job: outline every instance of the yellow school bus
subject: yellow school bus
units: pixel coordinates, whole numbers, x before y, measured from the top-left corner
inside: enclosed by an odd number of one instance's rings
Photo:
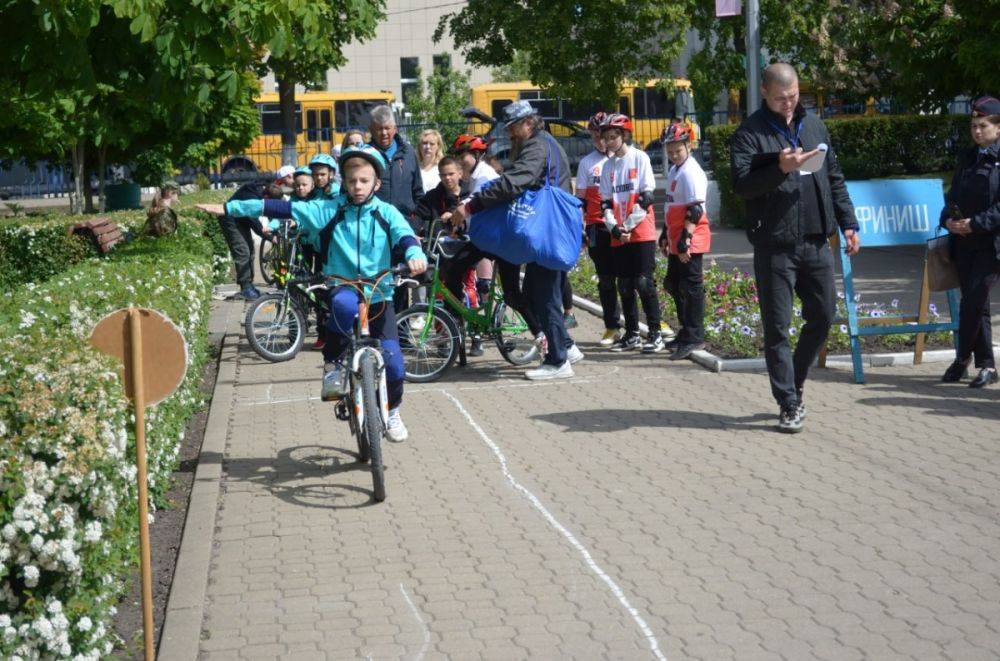
[[[309,91],[296,95],[295,103],[297,138],[298,165],[305,165],[311,156],[317,153],[330,153],[334,145],[339,145],[347,129],[358,128],[367,131],[370,110],[377,105],[392,104],[395,96],[387,91],[337,92]],[[281,165],[281,119],[277,93],[262,93],[255,99],[261,122],[261,132],[245,152],[224,157],[221,163],[221,172],[255,171],[264,172],[275,172]]]
[[[694,108],[690,80],[678,78],[673,81],[673,89],[668,92],[657,86],[658,80],[649,81],[644,87],[631,84],[621,87],[617,106],[614,110],[632,118],[635,129],[633,136],[635,144],[645,149],[653,142],[658,142],[661,131],[674,117],[683,118],[694,115]],[[491,83],[478,86],[472,89],[472,105],[481,111],[494,117],[499,117],[504,106],[517,100],[528,100],[543,117],[566,119],[583,123],[597,110],[609,110],[597,104],[580,107],[575,106],[563,99],[556,98],[529,81],[509,83]]]

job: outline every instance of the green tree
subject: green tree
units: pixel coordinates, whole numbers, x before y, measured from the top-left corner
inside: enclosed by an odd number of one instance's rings
[[[522,51],[515,51],[509,63],[493,68],[491,72],[491,77],[493,82],[518,82],[530,79],[531,74],[530,67],[529,54]]]
[[[440,130],[447,146],[465,129],[464,119],[459,112],[470,104],[471,89],[469,83],[470,74],[461,72],[448,67],[435,67],[433,72],[427,77],[418,77],[417,88],[409,95],[405,110],[412,123],[433,125]],[[411,142],[415,142],[416,136],[408,136]]]
[[[323,86],[327,69],[336,69],[346,63],[342,48],[353,40],[365,40],[374,37],[377,25],[384,16],[384,0],[317,0],[309,2],[284,2],[277,0],[259,0],[249,3],[230,0],[234,7],[234,14],[240,17],[239,25],[251,41],[267,52],[267,58],[260,64],[261,75],[268,69],[274,72],[277,81],[282,127],[282,163],[297,163],[296,137],[300,129],[296,124],[295,105],[295,85],[300,84],[310,87]]]
[[[633,2],[609,3],[604,0],[552,0],[548,2],[512,3],[507,0],[476,0],[455,13],[443,16],[434,35],[437,40],[447,31],[469,62],[480,66],[503,67],[512,62],[516,53],[525,53],[528,78],[558,96],[580,104],[589,104],[596,100],[612,105],[616,101],[620,84],[627,80],[649,80],[669,71],[684,45],[684,34],[689,24],[686,1],[640,0]]]

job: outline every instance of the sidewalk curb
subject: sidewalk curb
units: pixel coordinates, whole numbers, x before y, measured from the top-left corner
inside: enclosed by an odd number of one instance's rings
[[[706,351],[697,351],[692,354],[691,360],[710,371],[718,373],[724,371],[762,371],[767,369],[764,358],[730,359],[722,359]],[[914,352],[894,352],[896,353],[862,354],[864,364],[870,367],[888,367],[913,363]],[[955,354],[954,349],[923,351],[923,363],[945,362],[954,360]],[[599,305],[587,299],[574,295],[574,305],[598,317],[602,317],[602,311]],[[841,355],[827,356],[828,368],[853,368],[852,355]],[[640,321],[640,330],[648,333],[648,327]],[[1000,345],[995,344],[994,348],[1000,351]]]
[[[724,361],[709,352],[702,350],[692,352],[691,360],[700,366],[711,372],[719,373],[723,368]],[[603,313],[600,305],[589,300],[573,294],[574,305],[599,318],[603,318]],[[640,331],[644,332],[648,334],[648,327],[644,322],[639,322]]]
[[[224,315],[225,336],[220,347],[219,368],[203,442],[192,488],[182,539],[168,601],[157,656],[160,661],[187,661],[196,659],[198,654],[214,535],[215,523],[221,487],[222,465],[229,423],[234,405],[234,390],[241,304],[223,303],[212,313]]]

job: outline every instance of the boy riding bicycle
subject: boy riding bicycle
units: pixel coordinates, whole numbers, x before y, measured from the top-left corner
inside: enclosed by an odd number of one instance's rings
[[[349,280],[373,277],[389,268],[392,247],[403,248],[411,274],[416,275],[426,270],[427,261],[409,224],[394,207],[375,198],[386,163],[379,151],[367,145],[344,149],[339,164],[343,179],[342,192],[331,199],[318,198],[308,201],[269,201],[266,205],[256,200],[225,205],[198,205],[200,209],[218,215],[253,216],[263,214],[279,218],[293,218],[299,225],[304,239],[318,243],[325,258],[323,274]],[[385,364],[389,411],[386,433],[391,441],[402,442],[409,434],[400,416],[405,369],[399,343],[392,301],[393,285],[386,278],[378,291],[370,293],[369,328],[373,338],[379,339]],[[346,394],[347,371],[342,363],[359,309],[358,292],[352,288],[340,285],[330,291],[330,312],[326,328],[326,343],[323,349],[324,372],[321,396],[324,401],[338,400]]]

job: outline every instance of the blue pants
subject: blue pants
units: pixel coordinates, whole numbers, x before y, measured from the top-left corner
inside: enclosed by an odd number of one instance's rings
[[[547,364],[559,366],[566,362],[568,349],[574,344],[565,327],[563,304],[563,272],[549,269],[532,262],[525,267],[524,289],[530,310],[534,313],[542,327],[548,343],[548,351],[543,362]]]
[[[374,303],[369,307],[369,330],[372,337],[381,340],[381,351],[385,365],[389,408],[397,408],[402,402],[405,367],[399,343],[394,309],[391,301]],[[347,287],[339,287],[330,292],[330,308],[331,312],[326,321],[326,339],[323,351],[324,361],[329,362],[337,362],[347,358],[344,354],[348,348],[359,309],[359,295],[354,289]]]

